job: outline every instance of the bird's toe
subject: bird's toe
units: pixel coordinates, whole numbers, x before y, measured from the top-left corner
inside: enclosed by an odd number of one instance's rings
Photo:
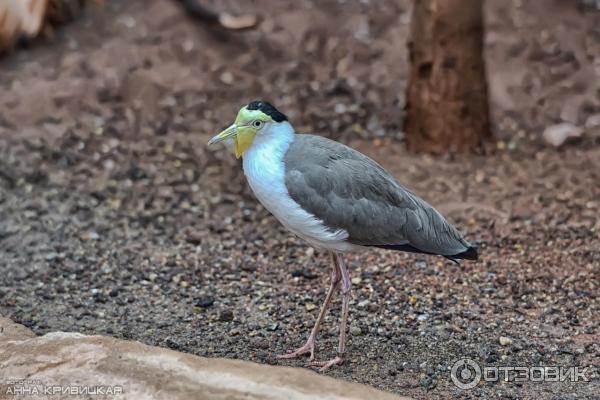
[[[336,357],[330,360],[324,361],[311,361],[308,366],[316,367],[320,367],[319,370],[320,372],[324,372],[328,370],[330,368],[336,365],[342,365],[344,361],[343,357],[337,356]]]
[[[305,345],[295,350],[293,350],[285,354],[277,355],[276,358],[279,359],[293,359],[306,354],[310,353],[310,357],[309,360],[312,361],[315,359],[314,350],[315,352],[315,341],[309,339]]]

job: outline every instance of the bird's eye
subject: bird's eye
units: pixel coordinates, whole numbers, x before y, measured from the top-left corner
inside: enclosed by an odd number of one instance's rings
[[[252,126],[256,128],[261,128],[263,124],[263,122],[259,120],[255,120],[252,122]]]

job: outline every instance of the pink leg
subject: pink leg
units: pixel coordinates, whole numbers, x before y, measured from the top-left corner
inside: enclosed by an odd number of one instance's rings
[[[321,366],[320,371],[324,371],[335,365],[340,365],[343,363],[344,359],[347,321],[349,308],[349,303],[351,296],[351,280],[345,263],[339,254],[335,254],[334,259],[340,272],[341,276],[342,311],[340,329],[338,355],[334,358],[327,361],[315,361],[311,362],[311,366]]]
[[[315,357],[314,353],[316,344],[316,338],[319,332],[321,324],[323,320],[334,293],[337,288],[339,283],[342,278],[342,275],[339,270],[338,264],[335,259],[336,255],[330,252],[332,260],[332,269],[330,286],[324,303],[321,309],[316,322],[306,343],[301,347],[295,350],[282,355],[278,355],[277,358],[282,359],[287,359],[296,358],[306,353],[310,353],[309,361],[313,361]]]

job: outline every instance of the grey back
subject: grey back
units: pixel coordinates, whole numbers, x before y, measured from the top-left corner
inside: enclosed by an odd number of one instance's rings
[[[297,134],[285,156],[285,183],[290,195],[301,207],[321,220],[333,230],[343,228],[349,233],[349,242],[360,245],[372,246],[408,244],[424,252],[443,255],[453,255],[464,251],[470,246],[459,233],[437,210],[404,187],[382,167],[372,159],[345,145],[319,136],[301,134]]]

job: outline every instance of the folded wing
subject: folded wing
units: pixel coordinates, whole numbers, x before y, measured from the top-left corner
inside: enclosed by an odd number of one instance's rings
[[[349,233],[348,241],[354,244],[442,255],[452,258],[471,258],[475,250],[445,218],[431,206],[405,188],[377,163],[368,157],[342,144],[322,137],[310,135],[297,135],[284,159],[286,168],[285,183],[291,197],[304,209],[313,214],[333,230],[344,229]]]

